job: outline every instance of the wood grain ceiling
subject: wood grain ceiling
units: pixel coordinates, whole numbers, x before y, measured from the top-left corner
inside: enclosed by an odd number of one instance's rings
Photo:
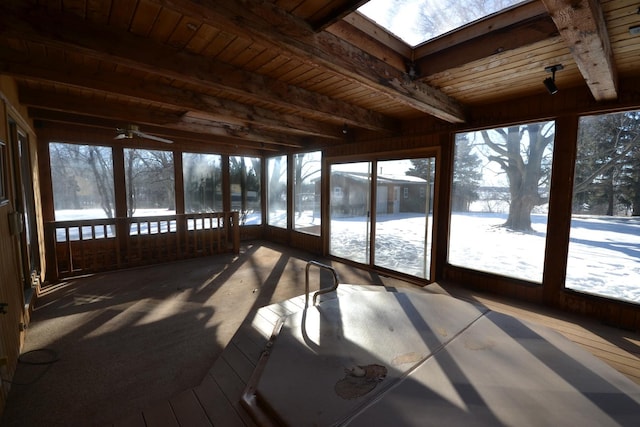
[[[544,92],[544,67],[561,62],[566,69],[556,75],[558,87],[588,86],[596,100],[616,100],[618,75],[630,77],[640,75],[640,38],[629,35],[628,26],[640,24],[637,0],[544,0],[528,2],[412,49],[353,10],[366,1],[340,0],[240,0],[236,1],[192,0],[3,0],[0,5],[0,71],[17,79],[20,99],[40,126],[58,129],[61,135],[94,133],[110,140],[116,128],[136,123],[146,132],[180,141],[197,141],[204,146],[220,144],[271,151],[319,147],[342,142],[361,130],[397,135],[403,121],[429,115],[449,123],[465,123],[467,108]],[[414,77],[407,73],[410,64],[419,72]],[[352,135],[342,133],[346,124]]]

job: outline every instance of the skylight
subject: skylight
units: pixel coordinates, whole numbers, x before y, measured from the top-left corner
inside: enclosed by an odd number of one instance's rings
[[[404,41],[412,47],[495,13],[525,1],[521,0],[371,0],[358,9],[358,11]]]

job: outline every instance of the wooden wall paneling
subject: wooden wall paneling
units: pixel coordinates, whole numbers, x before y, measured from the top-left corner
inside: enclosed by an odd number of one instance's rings
[[[318,255],[323,255],[322,244],[322,240],[321,236],[314,235],[306,233],[298,232],[294,230],[291,234],[290,239],[290,243],[291,247],[298,248],[309,252]]]

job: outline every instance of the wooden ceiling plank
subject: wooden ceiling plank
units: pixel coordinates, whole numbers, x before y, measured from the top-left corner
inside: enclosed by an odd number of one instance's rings
[[[377,58],[386,62],[400,70],[405,70],[407,60],[411,55],[404,56],[386,45],[380,42],[346,21],[342,20],[331,25],[325,30],[332,34],[357,46]]]
[[[167,44],[177,49],[182,49],[190,43],[200,26],[200,22],[190,17],[183,16],[176,26],[173,32],[169,38]]]
[[[207,24],[204,24],[199,27],[194,36],[187,45],[186,49],[197,54],[201,54],[204,50],[211,42],[217,35],[219,31]]]
[[[153,40],[160,43],[166,43],[180,21],[181,15],[178,13],[162,7],[148,36]]]
[[[137,2],[132,2],[128,0],[112,0],[111,15],[109,21],[110,24],[115,26],[120,29],[129,30],[130,25],[133,18],[134,14],[137,4]]]
[[[99,0],[87,0],[86,9],[86,14],[88,19],[93,22],[97,22],[101,24],[105,24],[108,23],[110,11],[111,2],[107,2]]]
[[[0,32],[10,33],[16,37],[22,37],[110,61],[118,62],[130,67],[203,86],[219,89],[242,96],[252,96],[257,100],[267,101],[272,104],[305,111],[316,116],[322,115],[328,120],[335,120],[336,116],[351,126],[386,132],[393,132],[398,126],[396,121],[377,113],[331,99],[325,96],[242,70],[224,63],[214,61],[184,52],[171,51],[149,40],[142,39],[127,32],[117,32],[110,28],[87,24],[64,15],[42,14],[41,9],[20,5],[16,5],[11,2],[0,4]],[[114,44],[118,46],[117,52],[113,50]],[[398,83],[399,90],[406,90]]]
[[[144,1],[140,1],[130,24],[130,31],[135,34],[147,37],[150,33],[159,15],[161,9],[158,5]]]
[[[416,57],[414,50],[406,43],[393,34],[385,30],[372,20],[358,12],[354,12],[344,17],[342,21],[349,24],[360,31],[365,33],[369,37],[387,47],[405,58],[409,58]],[[333,27],[338,23],[326,28],[327,31],[333,32]]]
[[[120,125],[116,122],[68,114],[53,114],[49,111],[30,109],[29,113],[39,118],[40,126],[38,132],[44,139],[78,143],[85,143],[89,140],[93,143],[104,144],[109,146],[113,145],[137,147],[150,147],[167,148],[167,145],[159,142],[139,139],[123,140],[113,140],[114,129]],[[160,129],[147,125],[144,130],[149,133],[166,137],[178,144],[185,151],[193,150],[204,151],[219,151],[224,146],[231,153],[238,154],[238,148],[244,151],[248,150],[257,150],[256,155],[261,151],[282,151],[282,147],[269,144],[257,143],[235,138],[204,136],[200,134],[174,130]]]
[[[364,85],[372,90],[381,92],[401,103],[452,123],[465,122],[465,113],[463,107],[443,93],[423,83],[408,80],[404,71],[397,69],[326,31],[315,33],[306,22],[286,13],[272,4],[258,0],[219,3],[209,0],[194,2],[187,0],[171,0],[171,7],[186,15],[197,17],[214,26],[268,46],[282,53],[300,57],[312,66],[322,66],[343,76],[344,78]],[[166,0],[152,0],[164,4]]]
[[[529,1],[511,8],[504,13],[500,13],[470,24],[449,34],[444,37],[439,37],[428,41],[420,45],[415,48],[414,57],[418,59],[469,41],[489,33],[503,30],[510,27],[516,27],[520,23],[535,20],[543,16],[548,15],[544,5],[537,1]]]
[[[544,4],[555,23],[562,37],[569,48],[592,94],[597,101],[614,100],[618,98],[617,79],[617,71],[613,59],[612,49],[602,8],[597,0],[541,0]]]
[[[304,139],[282,134],[275,134],[240,126],[234,126],[227,123],[216,123],[209,121],[199,121],[186,116],[182,112],[170,111],[151,111],[146,108],[131,107],[121,103],[97,103],[93,100],[77,96],[68,95],[66,96],[58,95],[54,97],[40,91],[34,92],[23,87],[20,91],[20,102],[39,111],[46,110],[102,118],[119,121],[122,126],[131,123],[143,125],[152,125],[191,132],[218,136],[240,138],[258,142],[262,142],[291,147],[304,147]],[[34,114],[33,119],[39,119]],[[64,105],[63,110],[60,105]]]
[[[321,9],[314,13],[306,19],[311,25],[315,31],[320,31],[325,29],[329,26],[351,13],[364,4],[369,0],[352,0],[348,1],[342,0],[334,0],[325,2],[326,4]]]
[[[487,58],[496,54],[517,49],[524,46],[528,46],[554,36],[558,32],[554,23],[549,17],[542,16],[512,27],[502,28],[496,31],[490,32],[467,41],[422,57],[415,62],[421,78],[446,70],[451,69],[476,60]]]
[[[320,123],[293,115],[276,113],[266,109],[217,98],[189,90],[183,90],[153,82],[138,81],[134,78],[125,78],[109,73],[103,73],[93,70],[84,70],[77,66],[72,68],[50,63],[38,63],[33,59],[24,58],[22,64],[5,62],[5,58],[17,58],[16,53],[0,47],[0,69],[4,73],[20,78],[30,78],[38,81],[53,82],[76,88],[90,87],[101,92],[112,93],[119,99],[151,102],[186,110],[203,112],[213,119],[220,121],[225,120],[238,125],[253,125],[276,131],[327,138],[340,138],[340,129],[334,126]]]

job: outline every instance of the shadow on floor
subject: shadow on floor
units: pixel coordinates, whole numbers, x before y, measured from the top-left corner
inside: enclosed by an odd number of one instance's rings
[[[239,255],[222,255],[73,278],[46,288],[36,304],[23,351],[44,364],[19,363],[2,419],[1,426],[77,426],[104,425],[160,399],[167,399],[185,389],[198,385],[242,322],[260,307],[303,294],[306,262],[319,257],[261,241],[243,246]],[[380,283],[378,278],[362,270],[341,266],[341,274],[362,284]],[[312,275],[312,290],[318,287],[318,278],[328,287],[332,278]],[[47,364],[47,359],[57,361]]]

